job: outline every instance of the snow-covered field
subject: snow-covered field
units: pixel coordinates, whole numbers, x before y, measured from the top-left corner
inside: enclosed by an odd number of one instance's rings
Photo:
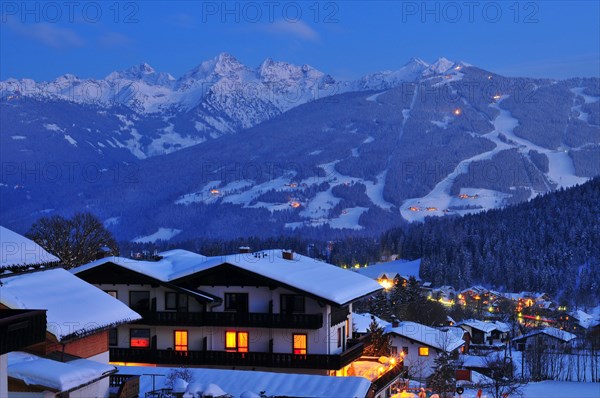
[[[523,387],[523,398],[596,398],[600,397],[600,383],[569,382],[551,381],[543,381],[528,384]],[[462,398],[475,398],[477,394],[477,389],[466,389],[464,394],[462,394]],[[481,398],[491,398],[491,395],[484,393]]]
[[[154,233],[150,235],[138,237],[133,240],[136,243],[153,243],[159,240],[164,240],[166,241],[171,239],[175,236],[182,232],[181,230],[172,228],[163,228],[161,227]]]

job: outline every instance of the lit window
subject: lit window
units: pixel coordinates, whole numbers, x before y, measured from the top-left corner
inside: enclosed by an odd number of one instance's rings
[[[305,334],[294,334],[293,337],[293,353],[297,355],[306,355],[307,351],[307,335]]]
[[[419,347],[419,356],[429,356],[429,348],[427,347]]]
[[[230,351],[231,350],[236,351],[237,349],[237,341],[236,332],[232,331],[227,331],[226,334],[226,350]]]
[[[150,329],[130,329],[130,347],[135,348],[146,348],[150,347]]]
[[[230,352],[248,352],[249,344],[248,346],[249,338],[248,332],[243,332],[227,331],[225,338],[226,338],[225,345],[226,350]]]
[[[347,338],[350,337],[350,323],[349,319],[346,319],[346,336]]]
[[[104,291],[108,294],[114,298],[118,298],[118,296],[117,291],[113,290],[108,290],[110,291]]]
[[[176,352],[177,351],[188,351],[188,331],[182,330],[176,330],[174,333],[175,344],[174,344]]]
[[[238,352],[248,352],[248,333],[246,332],[239,332],[237,336],[237,340]]]

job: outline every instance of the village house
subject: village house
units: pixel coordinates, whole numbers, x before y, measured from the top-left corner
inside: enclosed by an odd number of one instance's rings
[[[421,282],[419,275],[421,259],[419,259],[412,261],[400,260],[378,263],[362,268],[357,269],[356,272],[362,275],[366,276],[379,282],[385,289],[389,289],[396,285],[401,285],[406,286],[410,278],[413,277],[419,282]]]
[[[497,321],[483,321],[472,319],[471,319],[456,323],[456,325],[464,330],[468,333],[468,343],[466,348],[466,352],[472,346],[476,346],[480,348],[491,347],[495,347],[499,348],[505,346],[509,339],[509,334],[511,330],[510,325]]]
[[[38,309],[45,310],[47,322],[44,322],[45,336],[43,340],[7,354],[8,396],[18,396],[39,397],[107,397],[109,393],[109,376],[116,372],[116,368],[108,363],[108,330],[127,322],[139,319],[139,315],[118,301],[61,268],[57,268],[26,273],[11,274],[0,277],[0,313]]]
[[[346,376],[351,363],[361,357],[366,340],[352,338],[352,302],[383,289],[378,283],[366,277],[321,261],[284,250],[272,250],[250,253],[245,247],[240,253],[226,256],[209,257],[183,250],[173,250],[161,253],[151,259],[135,259],[120,257],[109,257],[72,269],[74,274],[120,300],[142,315],[143,319],[135,324],[118,326],[110,332],[110,361],[116,364],[178,365],[259,370]]]
[[[403,359],[406,370],[412,379],[424,381],[433,374],[435,366],[435,359],[443,352],[458,356],[460,348],[465,344],[462,329],[450,327],[444,330],[434,328],[413,322],[398,322],[396,321],[385,328],[385,333],[390,335],[391,339],[391,343],[392,355],[397,355]]]
[[[577,336],[569,332],[551,327],[547,327],[542,329],[534,330],[530,332],[512,340],[513,343],[517,350],[522,351],[538,350],[556,352],[564,352],[570,350]]]
[[[62,398],[91,397],[109,397],[109,376],[117,371],[115,367],[108,364],[108,330],[125,322],[140,319],[139,315],[120,302],[61,268],[52,268],[59,260],[27,238],[3,228],[1,236],[3,252],[2,264],[3,270],[0,276],[0,397],[58,397]],[[36,270],[27,269],[45,265],[47,268]]]

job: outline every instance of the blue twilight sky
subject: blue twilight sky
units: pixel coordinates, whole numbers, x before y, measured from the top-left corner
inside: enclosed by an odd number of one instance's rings
[[[595,1],[396,1],[367,2],[351,1],[277,1],[271,0],[242,2],[80,1],[27,2],[2,0],[0,20],[0,81],[12,77],[51,80],[62,74],[71,73],[81,77],[101,78],[112,72],[146,61],[157,70],[169,72],[177,77],[220,52],[228,52],[247,65],[258,66],[266,57],[298,64],[309,64],[338,78],[350,78],[385,69],[397,69],[414,56],[430,62],[441,56],[457,61],[462,60],[488,70],[507,75],[561,78],[575,76],[600,76],[600,1]]]

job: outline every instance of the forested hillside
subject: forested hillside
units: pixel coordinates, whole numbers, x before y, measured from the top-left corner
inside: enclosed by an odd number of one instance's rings
[[[412,223],[386,232],[378,239],[355,236],[341,238],[329,243],[294,234],[273,238],[246,237],[233,240],[218,240],[200,239],[155,246],[159,250],[172,247],[186,248],[207,255],[229,254],[236,251],[240,245],[249,245],[254,250],[277,248],[289,248],[310,256],[324,259],[334,264],[352,266],[381,260],[381,256],[396,254],[405,259],[422,258],[422,278],[438,285],[450,284],[456,287],[465,287],[477,284],[508,291],[546,291],[566,302],[592,305],[597,302],[600,290],[600,178],[596,178],[584,184],[570,189],[556,191],[536,198],[529,202],[483,213],[461,217],[429,218],[423,223]],[[126,244],[126,253],[149,246]]]
[[[529,202],[499,210],[493,210],[460,218],[431,219],[422,224],[413,224],[407,228],[388,231],[382,236],[381,246],[384,253],[398,253],[405,258],[423,258],[421,276],[437,285],[448,284],[459,287],[464,287],[477,283],[508,291],[535,290],[556,294],[566,302],[573,301],[582,304],[596,303],[600,289],[600,179],[596,178],[578,187],[541,196]]]

